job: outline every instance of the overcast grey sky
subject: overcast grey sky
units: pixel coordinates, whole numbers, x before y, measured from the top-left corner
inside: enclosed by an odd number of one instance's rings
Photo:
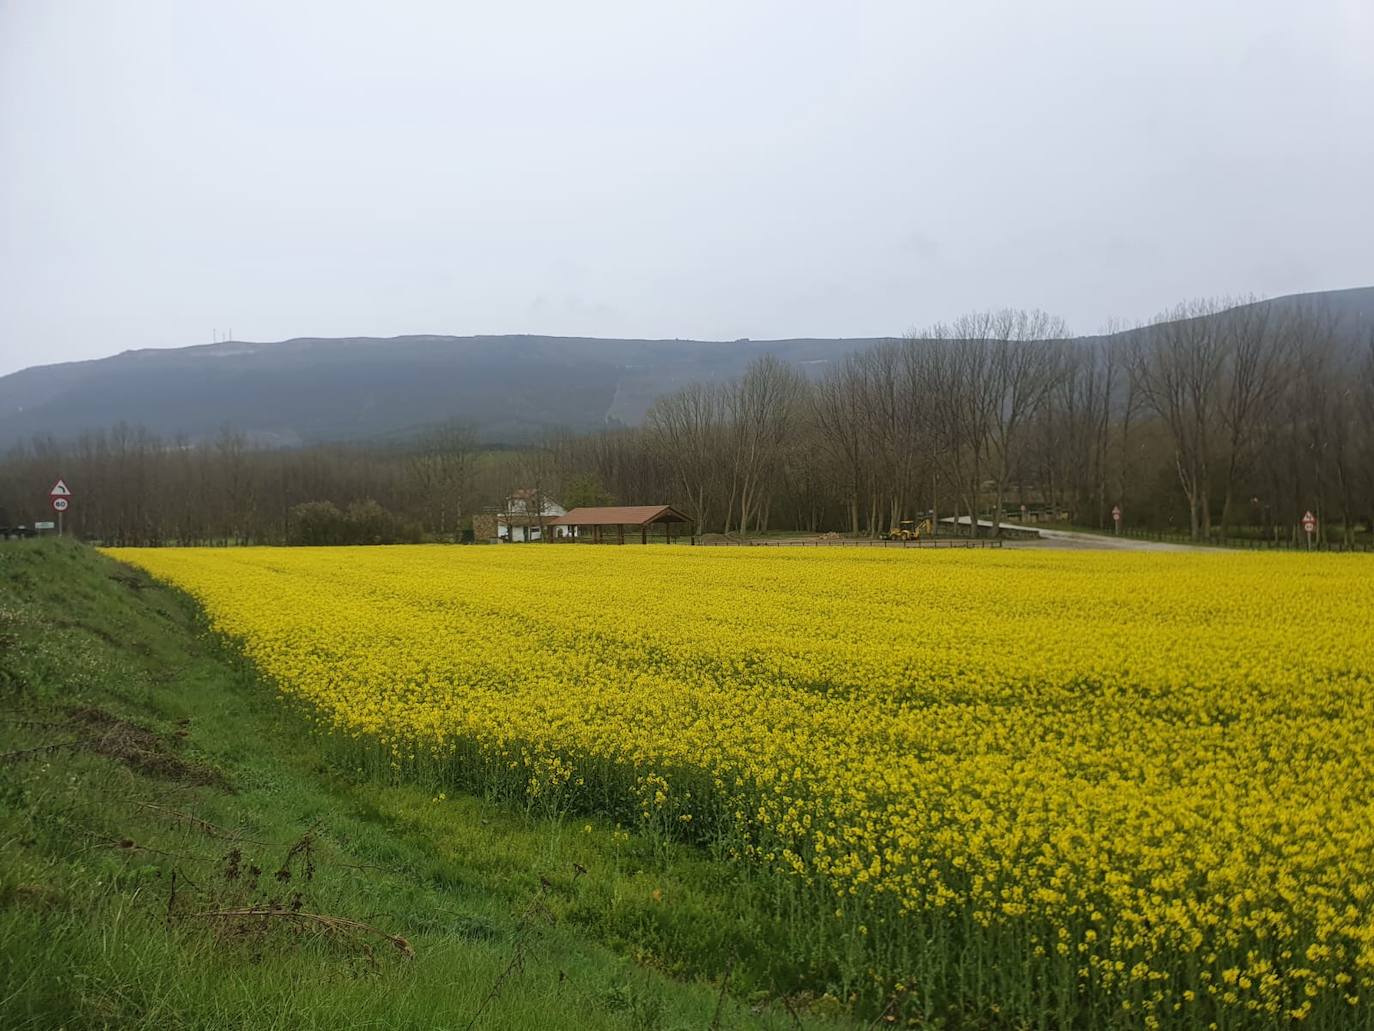
[[[1040,306],[1091,332],[1112,316],[1135,321],[1187,296],[1248,292],[1267,294],[1374,284],[1374,6],[1371,0],[889,3],[492,3],[314,0],[0,0],[0,373],[31,364],[210,341],[216,328],[259,341],[293,336],[503,332],[712,338],[891,335],[977,307]]]

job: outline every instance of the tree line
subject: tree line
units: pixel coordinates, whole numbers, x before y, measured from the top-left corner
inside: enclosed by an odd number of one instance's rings
[[[56,474],[66,477],[75,493],[68,523],[77,533],[111,543],[333,543],[463,539],[475,512],[501,510],[517,490],[566,505],[672,503],[693,519],[699,532],[746,535],[771,530],[838,531],[879,536],[906,519],[953,517],[970,532],[994,534],[1025,513],[1106,529],[1118,507],[1127,527],[1182,532],[1196,539],[1247,534],[1281,541],[1299,539],[1301,514],[1313,510],[1329,539],[1350,541],[1369,528],[1374,510],[1374,337],[1355,341],[1324,312],[1293,306],[1203,300],[1178,306],[1146,325],[1073,339],[1061,320],[1037,311],[978,312],[851,355],[814,375],[765,355],[736,380],[692,384],[656,399],[641,426],[588,433],[554,432],[518,448],[484,445],[471,427],[447,423],[401,443],[268,448],[229,428],[210,441],[169,440],[127,424],[65,440],[41,436],[13,448],[0,467],[0,524],[32,517]]]
[[[1328,315],[1309,307],[1201,300],[1177,306],[1147,325],[1090,338],[1071,338],[1061,320],[1036,311],[980,312],[850,356],[812,382],[773,359],[761,359],[736,383],[694,385],[657,399],[642,429],[624,444],[647,452],[671,478],[671,496],[702,525],[738,533],[770,527],[880,534],[910,516],[979,517],[995,535],[1003,522],[1029,509],[1085,527],[1110,528],[1114,508],[1130,526],[1180,531],[1196,539],[1250,533],[1272,539],[1297,539],[1303,513],[1310,509],[1335,538],[1350,541],[1374,516],[1374,335],[1356,341]]]

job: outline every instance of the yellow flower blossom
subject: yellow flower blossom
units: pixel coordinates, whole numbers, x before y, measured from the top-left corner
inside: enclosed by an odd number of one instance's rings
[[[422,546],[343,549],[152,549],[112,553],[187,590],[282,690],[378,766],[621,820],[721,846],[721,852],[831,892],[815,914],[851,914],[875,947],[944,926],[1011,947],[1151,1024],[1185,999],[1198,1020],[1238,1027],[1263,1015],[1336,1027],[1374,984],[1374,561],[1341,555],[878,551],[761,549]]]

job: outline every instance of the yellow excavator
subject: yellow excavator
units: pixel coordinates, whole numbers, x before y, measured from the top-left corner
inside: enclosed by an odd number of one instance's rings
[[[907,541],[919,540],[923,534],[928,535],[932,530],[932,525],[930,519],[924,519],[918,523],[914,520],[902,520],[899,525],[890,529],[886,536],[888,540]]]

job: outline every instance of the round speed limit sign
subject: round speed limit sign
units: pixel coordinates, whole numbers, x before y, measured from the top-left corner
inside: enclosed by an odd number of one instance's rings
[[[68,509],[69,503],[67,498],[59,496],[52,498],[51,502],[53,510],[59,513],[64,512]]]

